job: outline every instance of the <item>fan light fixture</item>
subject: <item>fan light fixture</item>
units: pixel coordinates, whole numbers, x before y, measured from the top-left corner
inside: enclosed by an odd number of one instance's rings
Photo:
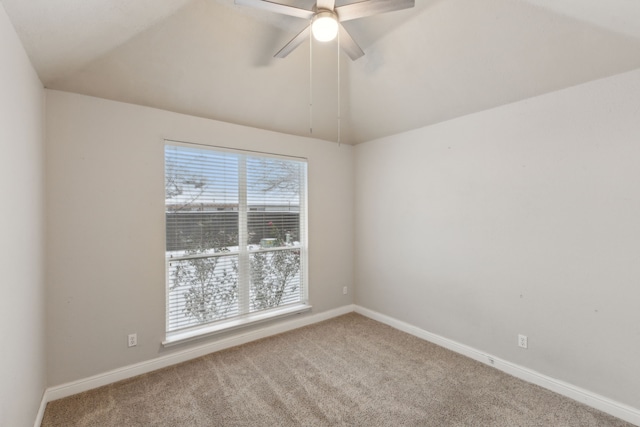
[[[364,52],[353,39],[342,23],[348,21],[377,14],[415,7],[415,0],[357,0],[352,3],[344,4],[336,7],[336,0],[315,0],[315,5],[312,10],[295,7],[280,3],[276,0],[234,0],[235,4],[245,5],[272,12],[304,19],[309,21],[308,25],[274,55],[278,58],[284,58],[304,42],[308,37],[311,42],[311,33],[317,41],[326,42],[333,40],[339,35],[338,42],[338,56],[337,60],[338,70],[338,136],[337,141],[340,145],[341,132],[340,93],[340,55],[339,50],[341,49],[354,61],[363,56]],[[310,61],[309,66],[310,99],[309,103],[310,115],[310,133],[313,133],[312,120],[313,114],[312,67],[312,47],[314,43],[310,43],[309,54]]]
[[[314,37],[317,41],[324,42],[330,41],[336,38],[338,31],[338,25],[337,16],[332,11],[319,11],[314,17],[312,22],[311,29]]]
[[[275,13],[286,15],[306,20],[310,23],[274,55],[278,58],[284,58],[311,36],[319,41],[329,41],[335,39],[339,34],[339,44],[341,49],[354,61],[363,56],[364,52],[353,39],[342,23],[352,20],[388,12],[411,8],[415,6],[415,0],[356,0],[347,4],[336,6],[336,0],[314,0],[315,6],[311,9],[303,9],[279,2],[284,0],[234,0],[235,4],[250,6]],[[290,4],[290,0],[285,1]]]

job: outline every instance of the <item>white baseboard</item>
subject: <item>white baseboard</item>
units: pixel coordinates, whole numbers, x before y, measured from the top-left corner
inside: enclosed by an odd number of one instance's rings
[[[214,352],[229,348],[316,323],[335,317],[355,311],[355,307],[351,304],[331,310],[302,317],[296,316],[287,321],[265,326],[259,329],[225,338],[214,342],[205,344],[143,362],[127,366],[79,380],[48,388],[44,394],[40,412],[44,413],[44,408],[48,402],[69,396],[129,378],[190,360]],[[36,426],[40,425],[36,420]]]
[[[320,313],[293,319],[288,321],[268,326],[249,332],[222,339],[218,341],[190,348],[182,351],[124,367],[76,381],[48,388],[44,393],[39,411],[34,426],[39,427],[41,423],[47,403],[62,398],[190,360],[204,355],[316,323],[354,311],[365,316],[488,365],[492,366],[513,376],[540,386],[636,425],[640,426],[640,410],[620,403],[565,382],[547,376],[532,370],[482,352],[476,349],[419,328],[391,317],[357,305],[347,305],[339,308]]]
[[[547,376],[532,370],[482,352],[476,349],[419,328],[391,317],[360,306],[355,305],[355,312],[385,324],[468,357],[494,367],[515,377],[542,387],[577,401],[631,423],[640,426],[640,409],[634,408],[565,382]]]
[[[43,394],[38,412],[36,418],[34,425],[34,427],[40,427],[43,419],[47,403],[46,396],[46,390]]]

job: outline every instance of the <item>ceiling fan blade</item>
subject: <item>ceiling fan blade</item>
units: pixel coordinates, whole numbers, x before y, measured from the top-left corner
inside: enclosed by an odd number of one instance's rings
[[[338,16],[339,21],[343,22],[355,19],[388,12],[415,7],[415,0],[368,0],[365,1],[349,4],[335,8],[335,11]]]
[[[335,0],[317,0],[316,8],[319,10],[323,9],[333,11],[335,6]]]
[[[341,24],[339,27],[340,34],[339,35],[340,46],[350,58],[354,61],[364,55],[364,53],[345,28]]]
[[[278,52],[273,56],[279,58],[284,58],[288,55],[304,41],[308,37],[309,37],[311,26],[308,26],[304,29],[290,41]]]
[[[235,5],[243,5],[253,7],[259,9],[281,14],[297,17],[305,19],[310,19],[314,16],[314,12],[269,1],[265,0],[235,0]]]

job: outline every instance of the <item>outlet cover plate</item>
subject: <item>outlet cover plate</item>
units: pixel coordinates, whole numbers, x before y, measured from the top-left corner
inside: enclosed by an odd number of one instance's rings
[[[518,346],[522,348],[527,349],[528,347],[528,337],[524,335],[520,334],[518,336]]]

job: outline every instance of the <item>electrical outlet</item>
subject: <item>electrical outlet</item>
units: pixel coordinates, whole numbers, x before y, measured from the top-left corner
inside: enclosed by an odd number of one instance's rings
[[[128,337],[128,347],[133,347],[137,345],[137,334],[133,333],[135,334],[129,334]]]
[[[522,348],[527,349],[528,347],[528,340],[527,336],[520,334],[518,336],[518,346]]]
[[[343,294],[346,295],[348,294],[348,287],[346,286],[344,287],[343,288]]]

